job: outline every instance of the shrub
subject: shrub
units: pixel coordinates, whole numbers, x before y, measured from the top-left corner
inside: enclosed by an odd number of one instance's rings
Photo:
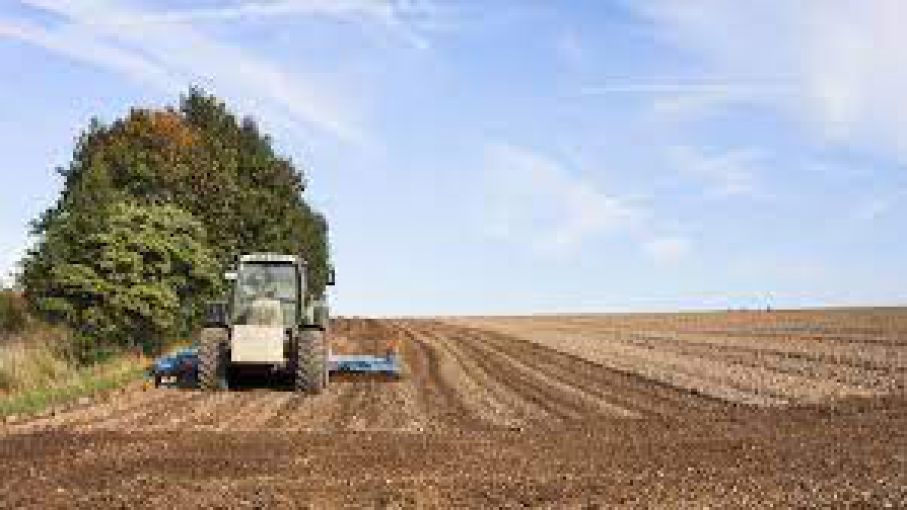
[[[7,392],[21,391],[50,385],[70,372],[73,366],[65,352],[68,336],[65,330],[43,326],[30,329],[4,345],[0,345],[0,391]]]
[[[24,329],[28,322],[29,318],[26,301],[19,293],[9,290],[2,290],[0,293],[0,335],[16,333],[20,332]]]

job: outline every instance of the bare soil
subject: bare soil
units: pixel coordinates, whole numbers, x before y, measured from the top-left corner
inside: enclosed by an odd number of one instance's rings
[[[715,507],[815,506],[907,507],[907,397],[904,390],[907,320],[905,309],[754,314],[603,316],[376,321],[339,320],[334,327],[337,352],[380,351],[396,343],[406,364],[402,379],[336,378],[324,395],[303,397],[261,381],[236,392],[210,394],[191,390],[153,390],[137,384],[105,399],[58,414],[0,426],[0,508],[111,507],[241,508],[342,507]]]

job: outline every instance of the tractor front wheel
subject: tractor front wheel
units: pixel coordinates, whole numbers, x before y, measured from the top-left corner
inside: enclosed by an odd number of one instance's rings
[[[207,391],[228,390],[227,377],[227,353],[228,331],[222,328],[204,328],[201,333],[198,356],[199,356],[198,376],[200,389]]]
[[[327,348],[325,342],[325,331],[318,329],[303,329],[298,332],[296,345],[297,349],[296,356],[295,391],[313,394],[319,394],[324,390],[327,383]]]

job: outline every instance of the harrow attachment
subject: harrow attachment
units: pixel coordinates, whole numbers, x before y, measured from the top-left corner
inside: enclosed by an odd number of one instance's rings
[[[358,373],[366,374],[385,375],[399,378],[401,371],[398,355],[394,352],[390,352],[384,356],[353,354],[331,354],[329,357],[329,369],[331,373],[353,374]]]
[[[193,346],[157,358],[149,369],[148,374],[155,387],[198,387],[198,369],[199,363],[198,348]],[[329,371],[331,375],[350,375],[361,374],[388,377],[392,379],[400,378],[401,372],[401,365],[397,351],[389,351],[384,356],[364,354],[330,354],[328,358]]]
[[[197,387],[198,375],[198,348],[193,346],[181,349],[172,353],[157,358],[149,369],[148,374],[153,381],[155,387],[165,386],[170,387]]]

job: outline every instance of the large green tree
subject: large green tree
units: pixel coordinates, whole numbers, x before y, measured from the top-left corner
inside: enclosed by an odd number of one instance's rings
[[[291,160],[275,153],[269,136],[262,134],[252,118],[239,119],[219,100],[195,88],[181,99],[179,107],[156,110],[134,109],[125,117],[106,126],[94,120],[79,139],[71,165],[58,170],[65,180],[61,200],[37,221],[37,233],[42,234],[53,219],[73,211],[72,204],[84,193],[97,193],[93,187],[83,185],[91,168],[101,165],[106,168],[112,193],[142,201],[172,203],[190,212],[200,220],[207,230],[209,241],[221,263],[226,264],[237,254],[252,251],[273,251],[304,254],[311,267],[310,285],[318,293],[322,292],[327,278],[328,256],[327,222],[304,201],[305,177]]]
[[[53,258],[46,268],[47,274],[32,290],[40,311],[72,326],[82,347],[80,354],[88,358],[100,348],[133,345],[155,348],[166,338],[186,331],[201,313],[198,297],[211,297],[217,292],[220,282],[219,267],[205,240],[204,227],[191,214],[173,205],[141,205],[127,200],[107,206],[103,217],[98,220],[97,228],[85,234],[78,246],[79,258],[52,253],[57,242],[71,242],[69,226],[65,221],[51,224],[44,241],[45,254]]]
[[[268,136],[262,133],[251,118],[238,119],[219,99],[193,88],[176,107],[160,109],[134,108],[124,117],[106,125],[94,120],[78,139],[71,164],[57,170],[65,181],[60,199],[34,222],[39,242],[24,260],[22,280],[28,299],[48,316],[61,317],[75,327],[81,326],[85,316],[73,317],[70,310],[74,297],[60,292],[58,266],[89,264],[95,255],[96,234],[110,226],[112,210],[124,202],[138,208],[167,205],[183,211],[200,223],[199,232],[220,269],[229,265],[237,254],[255,251],[301,253],[310,264],[309,285],[317,293],[322,293],[327,279],[329,253],[326,220],[304,201],[305,177],[290,159],[277,155]]]

